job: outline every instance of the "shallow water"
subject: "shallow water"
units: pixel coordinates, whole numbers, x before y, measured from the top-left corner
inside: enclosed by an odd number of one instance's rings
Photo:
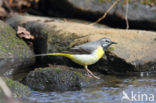
[[[140,73],[140,76],[122,77],[124,76],[104,76],[102,81],[100,82],[96,82],[95,85],[89,86],[91,87],[83,88],[82,90],[78,91],[57,92],[49,92],[45,93],[45,92],[32,91],[32,95],[26,99],[30,99],[28,100],[36,102],[41,103],[156,103],[156,72],[151,72],[153,73]],[[129,97],[125,99],[122,97],[125,97],[127,96]]]

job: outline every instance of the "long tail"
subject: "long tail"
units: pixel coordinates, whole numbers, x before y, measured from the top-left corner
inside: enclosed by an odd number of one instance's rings
[[[37,54],[34,56],[45,56],[56,55],[56,53],[48,53],[44,54]]]
[[[48,56],[53,55],[64,56],[70,58],[72,58],[72,54],[64,53],[48,53],[44,54],[38,54],[34,56]]]

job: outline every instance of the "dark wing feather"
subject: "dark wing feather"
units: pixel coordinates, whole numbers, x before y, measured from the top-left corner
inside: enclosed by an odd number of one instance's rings
[[[84,49],[80,47],[81,48],[72,48],[67,51],[63,51],[60,53],[64,53],[77,54],[90,54],[92,52],[86,49]]]
[[[78,54],[91,54],[92,52],[93,51],[98,48],[96,47],[101,44],[100,43],[100,42],[95,41],[93,42],[89,42],[75,47],[68,50],[69,51],[64,51],[61,53],[65,53]]]

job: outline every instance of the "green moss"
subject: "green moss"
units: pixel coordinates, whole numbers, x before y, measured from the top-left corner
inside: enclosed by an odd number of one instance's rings
[[[12,92],[14,97],[21,97],[30,95],[31,93],[30,89],[26,86],[16,81],[6,78],[4,79],[7,85],[10,89]]]
[[[26,43],[22,40],[19,39],[16,35],[16,33],[14,29],[13,29],[8,25],[1,21],[0,22],[1,26],[0,24],[0,50],[5,54],[11,53],[12,54],[18,54],[19,57],[24,57],[22,56],[27,54],[28,56],[29,54],[30,53],[26,52],[29,48]],[[0,55],[0,56],[4,56],[2,55]]]
[[[57,72],[59,72],[63,70],[63,69],[57,67],[55,68],[46,67],[48,68],[38,68],[35,70],[40,71],[44,71],[49,70],[53,70]]]
[[[82,73],[75,71],[74,72],[76,76],[77,74],[80,78],[85,79],[86,79],[84,75]]]
[[[63,70],[64,69],[58,68],[52,68],[57,72],[59,72]]]
[[[50,68],[36,68],[35,71],[41,71],[49,69]]]
[[[151,5],[152,4],[156,5],[156,0],[141,0],[141,3],[144,4]]]
[[[5,53],[8,52],[5,48],[0,45],[0,50]]]
[[[37,68],[37,71],[43,71],[52,70],[56,72],[68,71],[68,69],[70,73],[71,72],[78,76],[80,80],[81,79],[83,81],[87,82],[91,79],[89,78],[82,73],[78,71],[75,70],[75,69],[68,67],[70,68],[66,69],[60,67],[56,67],[50,68],[52,67],[48,67],[46,68]],[[66,78],[66,75],[62,75],[62,78]],[[71,78],[71,80],[72,82],[74,78]]]
[[[81,80],[85,81],[89,81],[90,79],[83,74],[77,71],[74,71],[74,72]]]

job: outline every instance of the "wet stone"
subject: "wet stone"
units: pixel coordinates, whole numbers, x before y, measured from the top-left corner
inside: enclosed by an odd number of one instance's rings
[[[40,68],[36,70],[29,73],[26,78],[26,84],[31,88],[36,90],[47,91],[59,91],[76,90],[80,90],[81,88],[80,81],[77,74],[71,71],[67,70],[62,70],[58,68]]]

